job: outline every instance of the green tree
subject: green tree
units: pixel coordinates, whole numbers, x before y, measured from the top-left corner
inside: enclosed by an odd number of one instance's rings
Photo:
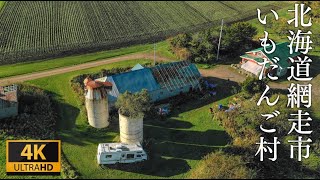
[[[227,26],[224,31],[224,34],[222,44],[223,46],[227,51],[232,52],[237,55],[238,53],[243,51],[247,46],[251,47],[253,37],[257,34],[257,29],[250,24],[251,23],[243,22],[238,22],[231,25],[232,26]]]
[[[182,34],[178,34],[178,35],[174,37],[169,39],[169,42],[172,47],[179,48],[184,48],[188,47],[188,45],[192,38],[190,35],[191,34],[184,33]]]
[[[127,91],[119,96],[115,104],[118,109],[119,107],[119,112],[123,115],[133,118],[140,117],[146,112],[149,111],[151,106],[150,99],[149,95],[146,89],[143,89],[141,92],[133,93]]]
[[[194,62],[201,63],[209,63],[214,61],[216,57],[217,45],[217,39],[212,30],[208,29],[210,30],[203,31],[199,33],[197,33],[193,36],[192,37],[192,42],[191,40],[189,49],[191,53],[190,60]]]

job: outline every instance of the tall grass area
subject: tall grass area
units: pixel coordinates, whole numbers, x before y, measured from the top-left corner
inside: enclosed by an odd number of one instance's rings
[[[62,140],[62,146],[66,157],[84,178],[163,178],[167,177],[174,178],[183,178],[188,176],[190,169],[195,167],[205,155],[224,147],[229,142],[229,138],[222,128],[218,124],[212,120],[209,110],[213,101],[208,102],[204,102],[200,100],[195,102],[188,102],[173,111],[171,116],[168,117],[163,125],[154,123],[154,120],[145,120],[144,126],[145,138],[155,139],[152,161],[150,167],[137,170],[134,165],[121,169],[114,168],[102,169],[96,164],[96,152],[98,143],[111,142],[117,142],[119,139],[119,132],[116,125],[117,117],[111,121],[110,127],[100,130],[89,127],[85,114],[80,110],[82,109],[80,100],[70,86],[70,80],[74,77],[81,74],[97,72],[103,68],[108,69],[119,67],[132,67],[137,63],[143,64],[151,62],[153,60],[131,60],[107,65],[99,67],[43,78],[26,82],[46,90],[53,94],[60,117],[60,122],[58,122],[59,135]],[[226,104],[229,98],[219,99],[219,103]]]

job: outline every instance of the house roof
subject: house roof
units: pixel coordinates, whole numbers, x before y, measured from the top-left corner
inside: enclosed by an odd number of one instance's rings
[[[263,62],[263,58],[258,57],[250,55],[251,54],[245,54],[239,57],[245,58],[252,59],[258,62],[262,63]]]
[[[251,56],[250,54],[246,54],[239,57],[243,58],[252,59],[253,60],[259,63],[260,63],[264,62],[263,58],[258,57],[254,56]],[[270,63],[268,63],[265,65],[268,69],[270,67]]]
[[[182,87],[180,86],[184,86],[187,84],[193,84],[198,81],[198,80],[201,76],[200,72],[194,64],[184,61],[179,61],[175,62],[158,65],[151,68],[154,76],[157,82],[162,88],[175,89]]]
[[[260,71],[261,73],[262,66],[255,63],[251,61],[247,61],[247,62],[241,65],[241,68],[245,69],[245,70],[250,72],[258,76],[259,76]]]
[[[277,57],[280,59],[277,63],[280,67],[285,68],[289,67],[290,65],[287,60],[291,57],[292,58],[297,56],[301,54],[300,52],[294,52],[291,54],[290,55],[290,50],[288,44],[289,46],[289,42],[284,42],[276,44],[276,48],[274,52],[270,54],[266,53],[263,47],[258,48],[250,51],[248,52],[255,52],[260,51],[264,53],[268,58],[270,60],[271,60],[275,57]],[[272,44],[265,48],[268,50],[272,48]]]

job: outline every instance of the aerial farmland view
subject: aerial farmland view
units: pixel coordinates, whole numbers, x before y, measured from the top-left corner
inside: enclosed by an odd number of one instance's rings
[[[320,1],[0,1],[0,179],[168,179],[320,179]]]

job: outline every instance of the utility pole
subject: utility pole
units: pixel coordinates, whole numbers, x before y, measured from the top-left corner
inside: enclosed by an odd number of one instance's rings
[[[223,24],[223,18],[222,20],[220,32],[220,35],[219,40],[217,54],[217,59],[216,59],[218,62],[219,56],[220,46],[222,34]]]
[[[156,43],[154,43],[154,67],[156,64]]]

